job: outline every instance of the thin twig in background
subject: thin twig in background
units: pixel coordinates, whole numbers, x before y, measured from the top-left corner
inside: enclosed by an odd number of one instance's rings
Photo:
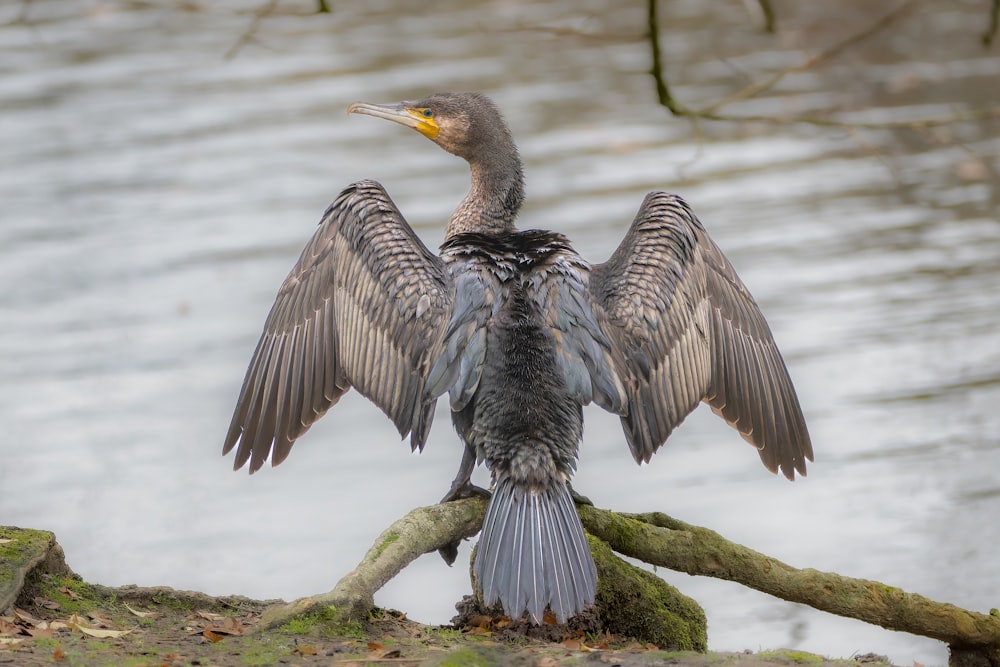
[[[764,27],[767,32],[772,33],[776,32],[776,16],[772,6],[770,0],[759,0],[759,4],[764,18]]]
[[[782,70],[763,83],[751,85],[723,100],[700,110],[687,108],[673,97],[663,72],[657,15],[657,0],[648,0],[648,23],[652,62],[650,73],[654,79],[659,103],[676,116],[695,117],[706,120],[733,122],[753,122],[773,124],[805,124],[824,127],[876,129],[930,127],[983,119],[1000,118],[1000,106],[954,113],[948,116],[930,117],[907,120],[867,121],[848,121],[816,116],[777,116],[720,114],[717,109],[738,100],[749,99],[771,88],[790,72],[806,70],[883,29],[915,4],[916,0],[908,0],[865,29],[850,36],[798,65]]]
[[[248,27],[233,46],[224,54],[224,59],[228,60],[234,57],[244,46],[253,41],[261,20],[273,12],[277,5],[279,0],[267,0],[264,5],[254,11],[253,19]]]
[[[908,0],[886,14],[873,24],[861,31],[853,34],[800,63],[786,68],[776,73],[763,82],[752,84],[714,104],[703,109],[704,112],[712,113],[729,104],[758,95],[774,87],[787,75],[796,72],[806,71],[839,54],[848,48],[861,42],[887,27],[900,18],[916,4],[916,0]]]
[[[655,79],[657,96],[660,104],[664,106],[676,115],[691,115],[691,111],[679,105],[674,99],[664,77],[662,67],[658,25],[658,5],[657,0],[648,0],[647,22],[652,53],[652,66],[650,72]]]
[[[987,31],[982,38],[984,45],[988,47],[990,46],[998,30],[998,22],[1000,22],[1000,0],[992,0],[991,7],[989,25]]]

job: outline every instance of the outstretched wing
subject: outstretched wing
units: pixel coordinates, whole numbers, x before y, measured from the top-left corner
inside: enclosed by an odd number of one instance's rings
[[[601,325],[617,348],[619,372],[628,396],[628,413],[621,418],[629,445],[637,462],[647,462],[676,426],[703,400],[758,449],[763,464],[774,473],[779,469],[790,479],[806,472],[805,459],[813,460],[811,442],[792,382],[762,313],[732,267],[682,198],[654,191],[646,197],[624,240],[606,263],[593,267],[589,288]]]
[[[250,473],[260,468],[270,452],[273,466],[285,460],[294,441],[352,386],[389,415],[403,437],[409,432],[413,449],[423,447],[433,415],[434,401],[423,388],[450,312],[453,294],[440,259],[430,252],[411,229],[380,184],[363,180],[346,188],[327,210],[317,230],[279,290],[247,372],[225,442],[223,454],[237,447],[235,470],[250,460]]]

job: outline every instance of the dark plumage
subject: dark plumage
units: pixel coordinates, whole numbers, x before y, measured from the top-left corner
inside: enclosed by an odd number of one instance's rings
[[[500,600],[509,615],[539,621],[548,606],[561,622],[594,601],[597,575],[568,489],[582,435],[582,406],[592,402],[620,416],[635,461],[646,463],[688,413],[704,400],[756,447],[766,468],[792,479],[812,456],[811,443],[792,383],[763,316],[736,273],[682,199],[659,191],[648,194],[620,246],[606,263],[591,267],[559,233],[515,230],[514,221],[523,200],[522,165],[507,127],[491,100],[474,93],[438,93],[418,102],[393,105],[353,104],[348,111],[389,119],[413,128],[470,164],[473,186],[450,219],[439,257],[425,248],[378,182],[361,180],[336,198],[278,293],[244,381],[223,452],[236,448],[236,469],[250,461],[251,474],[270,456],[273,466],[286,458],[294,441],[352,386],[380,407],[416,449],[424,447],[438,396],[449,392],[454,424],[467,449],[446,500],[473,493],[469,477],[477,461],[486,461],[495,489],[485,519],[474,568],[486,604]]]

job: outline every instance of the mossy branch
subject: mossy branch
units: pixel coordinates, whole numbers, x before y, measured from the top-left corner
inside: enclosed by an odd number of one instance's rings
[[[835,614],[868,622],[888,629],[908,632],[941,640],[954,647],[991,647],[1000,656],[1000,617],[972,612],[950,604],[937,602],[875,581],[857,579],[811,569],[799,569],[743,546],[729,541],[713,531],[684,523],[661,513],[626,515],[582,506],[578,508],[586,530],[609,544],[613,550],[651,564],[691,574],[726,579],[789,601],[804,604]]]
[[[969,650],[992,667],[1000,667],[1000,616],[976,613],[877,582],[809,569],[799,569],[731,541],[710,530],[682,522],[661,513],[621,514],[585,505],[577,507],[586,530],[617,552],[654,565],[691,574],[726,579],[783,599],[884,627],[938,639],[949,644],[954,658],[956,651]],[[415,509],[384,531],[356,569],[343,578],[330,593],[303,599],[267,613],[263,620],[266,627],[273,627],[299,615],[335,609],[346,618],[364,620],[374,605],[373,594],[415,558],[476,534],[485,514],[486,500],[478,497]]]
[[[345,619],[364,620],[374,606],[373,595],[405,567],[421,555],[432,552],[475,535],[481,529],[488,501],[480,496],[468,499],[415,509],[394,523],[381,534],[356,568],[341,579],[331,592],[298,600],[288,605],[271,609],[262,618],[261,628],[273,628],[295,617],[324,611],[334,606]]]

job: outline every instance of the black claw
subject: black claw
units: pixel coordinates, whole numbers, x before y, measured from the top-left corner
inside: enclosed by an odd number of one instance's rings
[[[438,553],[449,567],[452,566],[457,558],[458,553],[458,549],[460,542],[456,541],[448,544],[438,549]]]
[[[441,503],[467,498],[478,497],[489,498],[491,495],[489,491],[480,487],[474,485],[467,481],[462,484],[452,486],[448,493],[441,499]]]

